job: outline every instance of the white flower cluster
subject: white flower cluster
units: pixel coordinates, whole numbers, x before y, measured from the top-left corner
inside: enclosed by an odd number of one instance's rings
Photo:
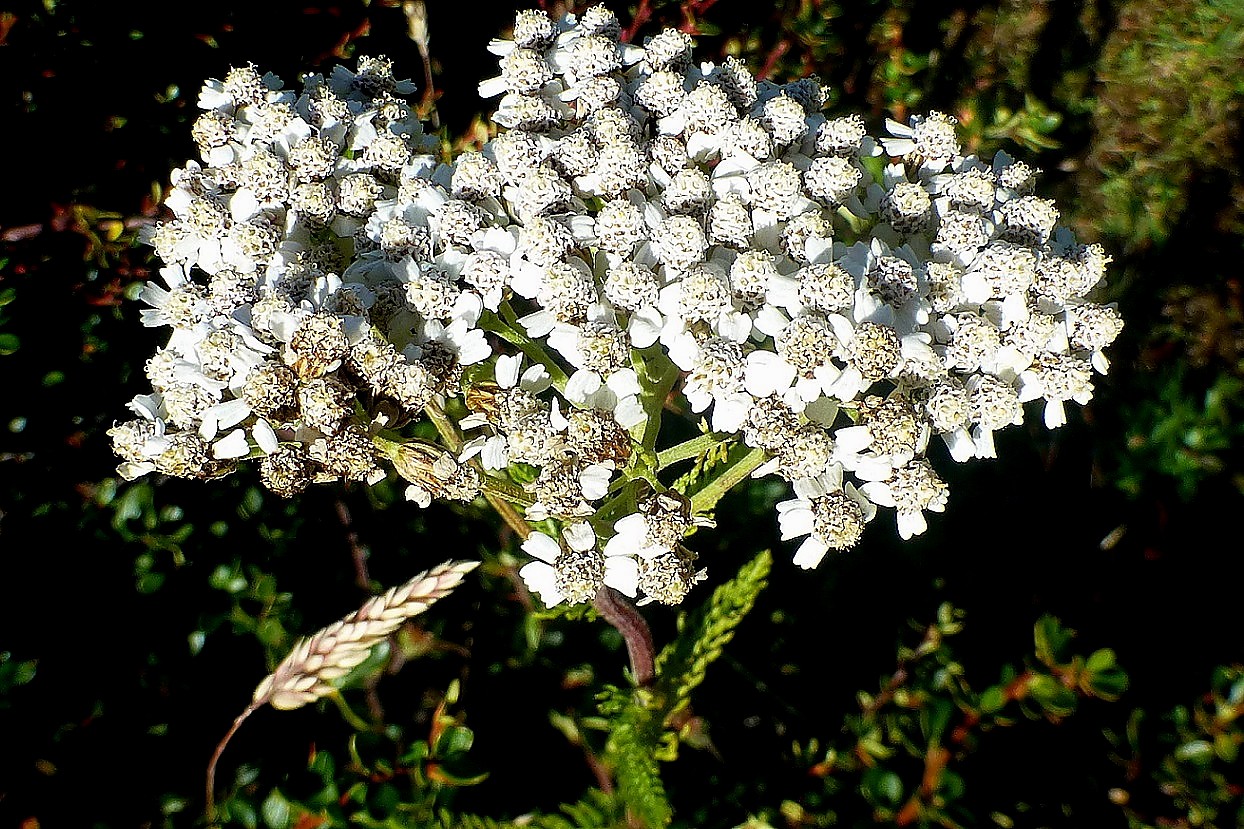
[[[258,457],[264,485],[287,496],[315,481],[378,479],[386,459],[412,484],[407,495],[424,506],[436,497],[470,499],[496,485],[540,526],[522,546],[534,559],[521,574],[546,603],[589,601],[604,584],[642,600],[676,604],[703,575],[682,539],[708,520],[636,459],[652,456],[662,395],[651,368],[666,360],[690,411],[704,416],[711,431],[759,452],[752,476],[778,475],[793,491],[777,508],[783,539],[803,538],[794,562],[814,568],[829,550],[853,548],[879,507],[893,509],[903,539],[926,530],[924,512],[944,509],[948,489],[931,464],[933,436],[955,461],[994,456],[994,431],[1023,422],[1025,402],[1041,400],[1049,428],[1065,423],[1064,402],[1086,403],[1122,321],[1113,307],[1088,300],[1110,260],[1099,246],[1076,244],[1052,202],[1034,195],[1036,170],[1001,153],[990,162],[961,154],[953,117],[933,111],[871,138],[860,116],[826,117],[824,91],[814,77],[783,85],[755,80],[740,62],[693,64],[690,37],[670,28],[637,46],[621,42],[618,18],[599,5],[556,22],[540,10],[518,12],[511,39],[491,42],[501,72],[479,86],[482,96],[501,98],[493,118],[499,133],[481,149],[439,164],[403,96],[412,90],[383,59],[361,59],[358,70],[306,77],[298,95],[247,66],[205,86],[193,132],[203,159],[175,172],[168,205],[175,217],[151,233],[167,288],[148,287],[144,324],[172,326],[172,338],[146,365],[154,390],[130,404],[139,417],[110,430],[126,478],[154,471],[191,478],[225,474],[243,457]],[[426,411],[442,419],[456,398],[466,442],[454,451],[396,435]]]

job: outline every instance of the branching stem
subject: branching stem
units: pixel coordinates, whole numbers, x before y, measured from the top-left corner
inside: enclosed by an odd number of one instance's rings
[[[676,463],[681,461],[699,457],[722,442],[720,438],[710,434],[703,434],[675,446],[662,450],[657,457],[657,471],[663,470]]]
[[[746,478],[767,459],[767,453],[762,449],[754,449],[727,468],[705,486],[691,496],[692,515],[705,514],[712,509],[721,498],[736,485]]]

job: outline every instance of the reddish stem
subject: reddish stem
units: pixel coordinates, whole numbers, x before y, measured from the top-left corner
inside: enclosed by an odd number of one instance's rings
[[[594,606],[601,615],[621,633],[626,644],[631,665],[632,674],[637,685],[644,686],[651,684],[655,677],[654,659],[655,655],[653,639],[647,622],[634,605],[623,595],[609,586],[602,586],[594,600]]]
[[[652,12],[649,0],[641,0],[633,15],[631,23],[622,31],[620,38],[623,42],[631,43],[639,29],[650,17]]]

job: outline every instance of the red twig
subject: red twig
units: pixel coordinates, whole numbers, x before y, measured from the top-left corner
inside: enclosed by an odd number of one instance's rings
[[[652,11],[649,0],[641,0],[633,15],[631,23],[623,30],[620,37],[623,42],[632,42],[637,32],[648,20],[651,16]]]

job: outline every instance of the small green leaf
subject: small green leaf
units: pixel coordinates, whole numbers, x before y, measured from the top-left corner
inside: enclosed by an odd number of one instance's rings
[[[155,572],[146,572],[140,574],[136,582],[136,589],[138,593],[145,595],[149,595],[158,591],[164,583],[166,578],[164,574]]]
[[[257,637],[263,644],[274,647],[281,644],[285,640],[286,636],[285,630],[280,621],[274,618],[267,618],[257,625],[255,633]]]
[[[1002,686],[992,686],[984,691],[980,696],[979,705],[982,712],[992,714],[1002,709],[1006,703],[1006,697],[1005,692]]]
[[[331,753],[324,751],[316,751],[308,766],[309,770],[321,777],[323,779],[332,779],[335,774],[335,761]]]
[[[1090,655],[1085,665],[1084,687],[1087,692],[1099,698],[1109,701],[1117,700],[1129,685],[1126,672],[1116,664],[1114,651],[1107,649],[1101,649]]]
[[[284,829],[290,824],[292,812],[291,804],[278,789],[274,789],[261,805],[261,812],[264,823],[271,829]]]
[[[965,792],[966,786],[961,775],[951,769],[943,769],[938,792],[941,797],[948,802],[961,798]]]
[[[1107,648],[1094,651],[1088,658],[1086,662],[1086,669],[1090,672],[1096,672],[1110,669],[1116,666],[1114,650]]]
[[[229,566],[222,564],[215,568],[209,577],[209,586],[233,594],[241,593],[247,586],[246,579]]]
[[[1043,710],[1048,716],[1061,717],[1074,713],[1077,703],[1076,694],[1053,677],[1042,675],[1034,678],[1029,685],[1029,692],[1031,697]]]
[[[371,786],[368,796],[367,801],[372,810],[382,814],[391,815],[399,809],[402,802],[401,792],[390,782]]]
[[[872,768],[865,772],[862,782],[864,796],[871,802],[880,805],[899,806],[903,795],[903,787],[901,779],[896,773],[878,768]]]
[[[1034,626],[1034,635],[1036,655],[1041,662],[1047,665],[1055,665],[1060,664],[1066,647],[1074,635],[1073,631],[1063,628],[1058,619],[1049,615],[1043,615]]]
[[[470,750],[473,744],[474,736],[471,729],[460,726],[452,726],[444,730],[437,742],[436,749],[437,756],[443,757],[454,754],[464,753]]]
[[[1214,758],[1214,748],[1210,742],[1203,740],[1194,740],[1182,744],[1175,749],[1174,755],[1177,760],[1203,767],[1208,766]]]
[[[1238,757],[1240,746],[1238,733],[1231,733],[1226,732],[1216,735],[1214,742],[1214,750],[1217,757],[1226,763],[1234,763]]]
[[[256,829],[258,822],[258,816],[253,806],[248,802],[235,798],[228,802],[225,811],[227,815],[247,829]]]
[[[437,775],[441,782],[457,787],[463,787],[477,785],[488,779],[488,773],[468,774],[461,774],[442,765],[437,768]]]
[[[941,744],[943,735],[953,714],[957,709],[951,700],[943,698],[933,698],[921,711],[921,726],[925,739],[931,744]]]

